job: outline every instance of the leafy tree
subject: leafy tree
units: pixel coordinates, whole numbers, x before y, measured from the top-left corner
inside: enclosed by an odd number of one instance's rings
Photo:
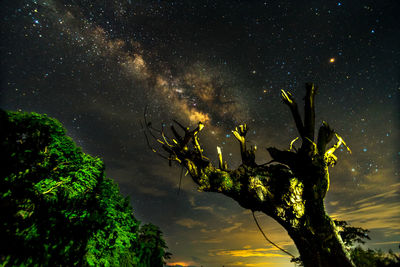
[[[359,245],[355,246],[356,243],[361,244],[365,244],[365,239],[371,240],[368,234],[369,230],[358,227],[353,227],[349,225],[346,221],[342,221],[334,220],[337,227],[340,235],[347,249],[350,253],[351,258],[356,267],[391,267],[400,266],[400,257],[391,250],[389,250],[389,253],[384,253],[382,250],[364,249]],[[299,257],[292,260],[294,262],[299,266],[304,266],[300,258]]]
[[[391,250],[390,249],[388,254],[379,249],[378,250],[368,249],[364,249],[360,246],[351,249],[351,257],[353,261],[357,267],[400,267],[400,257]]]
[[[242,163],[236,170],[229,169],[227,164],[223,159],[221,151],[217,146],[219,157],[219,167],[214,166],[204,154],[199,141],[199,134],[204,126],[200,121],[196,129],[191,130],[178,122],[174,121],[184,134],[178,132],[172,124],[171,129],[173,137],[167,135],[163,129],[155,129],[150,122],[145,121],[147,130],[161,145],[167,155],[152,147],[147,137],[147,141],[152,150],[170,161],[175,161],[187,169],[194,182],[198,184],[199,190],[221,193],[235,200],[244,208],[262,212],[274,219],[285,228],[299,251],[301,260],[305,266],[319,267],[354,266],[338,232],[338,228],[325,211],[324,199],[329,188],[329,176],[328,167],[336,164],[337,158],[333,153],[341,145],[347,146],[341,137],[324,121],[320,127],[317,136],[315,136],[315,96],[317,89],[314,84],[306,84],[306,92],[304,110],[304,120],[302,120],[297,104],[291,94],[282,90],[282,100],[289,107],[302,142],[300,148],[296,149],[293,144],[297,139],[293,140],[288,149],[281,150],[273,147],[266,148],[274,161],[260,165],[255,162],[255,155],[256,147],[248,148],[245,140],[248,129],[246,124],[240,125],[232,132],[240,145],[240,151]],[[336,137],[337,143],[329,148],[329,144]]]
[[[400,260],[399,256],[395,254],[391,249],[388,254],[379,249],[378,250],[368,249],[364,249],[359,245],[355,246],[356,243],[361,244],[365,244],[365,239],[371,240],[368,234],[369,230],[358,227],[353,227],[349,225],[346,221],[342,221],[334,220],[335,223],[339,229],[339,233],[346,247],[350,252],[351,259],[357,267],[389,267],[400,266]]]
[[[345,221],[334,220],[335,224],[338,229],[340,235],[346,247],[349,248],[354,247],[355,243],[364,244],[365,244],[364,238],[370,240],[370,237],[368,236],[369,230],[361,228],[362,227],[353,227],[351,226]]]
[[[159,263],[164,263],[164,259],[170,258],[171,254],[167,252],[165,252],[166,246],[165,242],[162,238],[162,233],[158,227],[154,225],[150,224],[144,224],[141,228],[139,232],[139,240],[138,244],[139,246],[138,250],[141,254],[139,256],[142,260],[138,266],[142,267],[151,266],[158,267],[162,267],[163,265]]]
[[[365,244],[365,239],[371,240],[368,234],[369,230],[358,227],[354,227],[350,226],[347,222],[343,221],[339,221],[335,220],[335,224],[339,227],[339,233],[346,247],[350,252],[351,258],[357,267],[389,267],[400,266],[400,257],[391,250],[387,253],[383,252],[382,250],[364,249],[359,245],[355,246],[356,243],[361,244]]]
[[[162,266],[166,247],[160,232],[150,240],[161,244],[153,254],[143,256],[139,223],[134,217],[128,200],[120,194],[118,186],[105,176],[104,165],[100,159],[83,153],[65,133],[64,127],[56,120],[36,113],[5,112],[0,109],[0,159],[2,166],[0,170],[0,205],[2,213],[0,217],[0,261],[7,266],[137,266],[150,257],[156,264],[147,266]]]

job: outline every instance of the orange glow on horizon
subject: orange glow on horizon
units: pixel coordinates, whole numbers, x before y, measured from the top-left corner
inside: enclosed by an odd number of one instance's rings
[[[190,266],[190,264],[185,262],[174,262],[172,263],[168,263],[167,266],[174,266],[178,265],[183,266]]]

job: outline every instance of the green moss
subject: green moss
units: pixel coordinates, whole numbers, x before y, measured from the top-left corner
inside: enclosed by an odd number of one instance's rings
[[[222,189],[225,191],[231,191],[233,188],[233,182],[228,173],[222,173],[221,177],[220,175],[222,181],[221,184]]]
[[[249,179],[249,191],[255,193],[260,201],[263,202],[266,198],[268,194],[268,190],[267,189],[262,182],[262,177],[258,175],[254,175],[256,176],[250,176]]]
[[[305,203],[303,199],[303,195],[304,187],[303,183],[296,178],[294,177],[289,179],[288,187],[285,194],[283,194],[281,199],[282,205],[277,209],[277,213],[278,217],[290,222],[292,226],[296,228],[300,226],[300,220],[304,216],[305,212]]]

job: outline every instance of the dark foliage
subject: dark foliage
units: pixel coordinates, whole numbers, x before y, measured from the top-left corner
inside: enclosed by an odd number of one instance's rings
[[[365,239],[371,240],[369,236],[368,237],[369,230],[358,227],[353,227],[349,225],[346,221],[341,221],[335,220],[334,222],[339,229],[339,233],[343,241],[346,246],[350,251],[350,255],[352,260],[357,267],[382,267],[386,266],[389,267],[400,266],[400,260],[399,256],[394,253],[390,249],[388,253],[383,252],[382,250],[364,249],[359,245],[354,247],[356,243],[361,244],[365,244]]]
[[[44,115],[32,113],[5,112],[0,110],[0,158],[2,166],[0,170],[0,206],[2,213],[0,217],[0,259],[2,266],[163,266],[164,260],[169,254],[165,252],[166,246],[159,229],[152,225],[145,225],[140,230],[140,223],[134,218],[129,201],[120,194],[118,186],[105,176],[103,162],[99,159],[83,153],[65,133],[64,129],[59,122]],[[149,234],[149,229],[157,233]]]
[[[391,250],[387,254],[381,250],[365,249],[358,245],[354,247],[356,243],[361,244],[365,244],[365,239],[371,240],[368,234],[369,230],[358,227],[353,227],[349,225],[346,221],[342,221],[334,220],[335,223],[339,230],[339,233],[343,241],[350,253],[351,258],[356,267],[391,267],[400,266],[400,257]],[[300,258],[299,257],[291,260],[300,266],[304,266]]]
[[[366,250],[359,246],[351,249],[351,257],[353,261],[357,267],[391,267],[400,266],[400,257],[393,252],[390,249],[388,254],[379,249],[378,250],[366,249]]]
[[[344,243],[347,247],[351,247],[352,246],[356,243],[363,244],[365,243],[364,239],[366,239],[370,240],[370,237],[368,236],[369,230],[358,227],[353,227],[351,226],[345,221],[334,220],[335,224],[338,228],[339,229],[339,233]]]
[[[152,224],[145,224],[140,228],[138,240],[137,245],[138,245],[137,250],[141,253],[138,255],[141,260],[140,264],[137,266],[144,266],[142,267],[151,266],[163,266],[159,264],[164,261],[162,259],[167,259],[172,255],[165,251],[166,246],[165,242],[162,238],[162,233],[158,227]]]

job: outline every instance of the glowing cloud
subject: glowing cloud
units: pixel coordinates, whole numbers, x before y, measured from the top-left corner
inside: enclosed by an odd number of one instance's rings
[[[259,248],[257,249],[244,249],[230,250],[226,250],[216,251],[214,255],[211,256],[224,256],[243,257],[245,258],[250,257],[280,257],[278,258],[287,257],[289,256],[285,255],[271,252],[277,250],[272,248],[272,249]]]

